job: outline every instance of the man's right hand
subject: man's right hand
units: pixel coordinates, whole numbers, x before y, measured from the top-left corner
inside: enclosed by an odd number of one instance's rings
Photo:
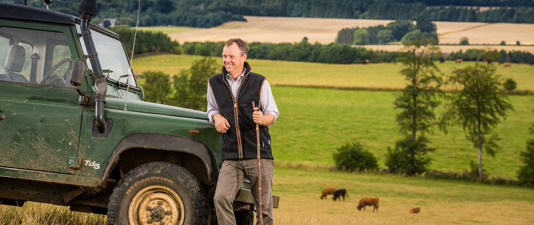
[[[220,114],[215,114],[213,117],[213,118],[215,125],[216,130],[221,133],[226,133],[227,131],[230,127],[230,125],[226,119]]]

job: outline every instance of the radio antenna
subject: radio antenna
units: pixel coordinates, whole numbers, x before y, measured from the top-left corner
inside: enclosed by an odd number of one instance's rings
[[[138,0],[138,7],[137,20],[134,35],[134,39],[133,39],[131,55],[130,64],[130,71],[134,72],[133,71],[132,64],[133,66],[133,59],[135,47],[136,37],[138,29],[140,13],[140,1],[142,0]],[[126,84],[127,86],[127,90],[125,101],[125,106],[124,110],[127,111],[127,107],[129,91],[129,78],[128,76]]]

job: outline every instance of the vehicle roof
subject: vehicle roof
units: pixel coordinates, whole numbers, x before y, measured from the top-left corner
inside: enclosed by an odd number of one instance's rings
[[[24,21],[30,21],[50,23],[56,24],[73,25],[80,23],[81,19],[75,16],[55,11],[42,9],[30,6],[23,5],[19,4],[7,3],[0,3],[0,19],[12,19]],[[117,34],[108,29],[96,24],[91,21],[90,24],[92,28],[108,34],[116,38],[120,38]]]
[[[49,10],[42,9],[24,5],[19,4],[5,3],[0,3],[0,18],[21,20],[42,22],[55,23],[63,24],[74,25],[78,18],[72,15],[67,14]]]

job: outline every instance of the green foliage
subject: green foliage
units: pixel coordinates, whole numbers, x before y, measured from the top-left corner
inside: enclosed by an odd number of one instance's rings
[[[287,43],[274,44],[253,42],[248,44],[250,49],[247,59],[262,59],[294,61],[310,62],[348,64],[353,63],[364,63],[367,59],[374,63],[394,61],[401,53],[395,52],[375,51],[364,48],[354,48],[350,46],[332,43],[327,45],[323,45],[318,43],[310,44],[305,38],[300,42],[291,44]],[[185,42],[183,45],[185,55],[186,54],[220,57],[224,42]]]
[[[428,147],[429,141],[425,136],[419,135],[415,141],[414,141],[411,136],[406,136],[402,139],[396,142],[394,150],[388,147],[386,155],[385,164],[388,168],[389,172],[394,173],[398,173],[402,174],[411,175],[421,174],[427,171],[431,160],[426,154],[435,150],[436,149]]]
[[[434,32],[434,34],[437,30],[436,25],[427,17],[423,15],[422,15],[417,18],[416,23],[415,29],[419,30],[423,33],[430,33]]]
[[[421,32],[421,31],[417,29],[408,33],[401,39],[401,43],[404,45],[414,45],[418,46],[423,45],[437,45],[439,42],[436,32]]]
[[[499,123],[501,119],[505,119],[506,114],[509,110],[513,110],[513,107],[509,101],[507,96],[503,93],[502,82],[499,76],[495,74],[495,66],[492,64],[477,64],[454,70],[450,82],[460,87],[458,92],[450,96],[450,103],[446,112],[443,117],[444,124],[460,124],[467,133],[467,137],[479,151],[478,164],[478,175],[483,176],[482,165],[482,154],[483,150],[490,155],[494,155],[499,148],[497,144],[498,136],[491,133],[492,128],[496,127]]]
[[[360,171],[373,170],[378,168],[377,160],[375,156],[371,152],[364,150],[362,145],[358,142],[351,142],[353,143],[348,143],[337,148],[337,152],[333,154],[334,161],[337,168],[347,171],[351,172],[356,171]]]
[[[526,150],[520,153],[521,159],[522,164],[517,172],[517,179],[523,184],[529,185],[530,186],[534,186],[534,137],[531,137],[531,138],[527,140],[526,146]],[[530,128],[530,134],[534,134],[534,122]]]
[[[507,52],[503,50],[499,51],[493,50],[488,51],[480,49],[469,49],[465,51],[465,52],[461,50],[457,52],[453,52],[446,58],[449,60],[462,59],[465,61],[480,61],[485,60],[489,62],[494,62],[496,61],[501,63],[508,62],[521,63],[525,63],[529,64],[534,63],[534,54],[526,51],[509,51]]]
[[[163,73],[158,71],[148,71],[143,73],[141,77],[145,79],[145,85],[144,83],[143,88],[145,95],[145,100],[151,102],[164,104],[167,103],[168,96],[171,92],[171,89],[169,79],[169,75]]]
[[[520,46],[521,44],[519,40],[517,40],[516,43],[516,45]]]
[[[377,35],[378,43],[381,44],[385,44],[393,40],[393,35],[391,30],[381,30],[383,31],[379,31]]]
[[[153,52],[164,52],[173,53],[179,46],[178,42],[172,40],[165,34],[161,32],[155,32],[138,30],[137,33],[134,53],[137,54]],[[132,48],[135,32],[135,30],[127,26],[116,26],[111,28],[111,30],[118,34],[121,38],[123,42],[126,51],[131,57],[132,53]]]
[[[369,43],[369,31],[368,33],[367,29],[358,29],[356,30],[355,30],[353,35],[354,43],[352,44],[357,45],[365,45]]]
[[[217,73],[218,69],[219,69],[214,58],[210,57],[205,57],[199,60],[194,61],[189,70],[182,70],[179,75],[172,76],[174,80],[173,85],[175,93],[169,103],[173,105],[182,107],[205,111],[207,106],[206,95],[207,91],[206,90],[209,77]]]
[[[507,78],[509,79],[506,79],[503,85],[504,89],[508,91],[512,91],[516,89],[517,87],[517,82],[516,82],[511,78]]]
[[[469,45],[469,39],[466,37],[462,37],[460,40],[459,45]]]
[[[404,20],[398,20],[390,23],[385,26],[381,25],[373,26],[365,28],[343,28],[339,31],[336,39],[336,43],[345,44],[353,44],[360,43],[357,45],[366,44],[381,44],[386,43],[392,41],[400,41],[403,36],[408,32],[413,30],[415,26],[410,21]]]
[[[506,45],[506,43],[503,39],[499,44],[500,45]]]
[[[440,88],[442,80],[439,74],[440,72],[430,57],[435,54],[440,54],[437,48],[431,47],[410,46],[405,55],[403,62],[403,69],[399,72],[405,77],[406,85],[401,94],[396,99],[394,103],[396,109],[403,110],[397,115],[396,119],[400,127],[400,132],[404,135],[411,134],[413,141],[415,141],[417,132],[423,134],[429,131],[432,125],[434,125],[436,120],[434,110],[440,103],[436,98],[443,93]]]

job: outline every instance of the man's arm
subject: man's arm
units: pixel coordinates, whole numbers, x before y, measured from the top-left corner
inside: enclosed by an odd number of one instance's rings
[[[273,96],[271,88],[269,83],[266,79],[262,85],[260,96],[261,102],[261,112],[254,112],[253,115],[254,122],[260,125],[264,126],[268,126],[273,125],[275,121],[279,114],[277,106]]]
[[[207,94],[207,112],[210,123],[215,125],[216,130],[221,133],[226,133],[226,132],[230,127],[230,125],[226,119],[221,115],[217,104],[211,88],[208,81]]]

